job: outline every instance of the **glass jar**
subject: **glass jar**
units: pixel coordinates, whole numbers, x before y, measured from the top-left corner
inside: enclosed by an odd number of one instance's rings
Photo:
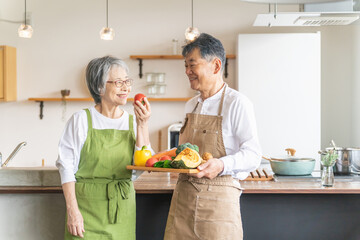
[[[160,83],[163,84],[161,83],[165,83],[165,73],[156,73],[155,76],[155,83],[158,83],[156,84]]]
[[[155,73],[145,73],[145,78],[147,83],[150,84],[154,83],[155,75]]]
[[[335,150],[336,149],[330,149],[325,152],[321,152],[321,180],[322,186],[327,187],[332,187],[334,184],[334,166],[336,162],[338,156]]]
[[[322,166],[321,177],[321,182],[322,186],[327,187],[332,187],[334,184],[334,177],[333,166]]]
[[[163,95],[166,93],[166,84],[152,84],[147,86],[148,88],[148,94],[152,96]]]

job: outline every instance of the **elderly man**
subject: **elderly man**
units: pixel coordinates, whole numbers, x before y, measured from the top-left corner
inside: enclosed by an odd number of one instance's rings
[[[185,58],[185,68],[192,89],[200,92],[200,94],[188,101],[185,107],[186,117],[184,125],[180,131],[180,144],[187,142],[198,145],[201,154],[205,152],[211,152],[214,157],[198,167],[199,173],[195,174],[180,174],[172,199],[165,232],[164,240],[181,239],[188,240],[193,239],[216,240],[239,240],[243,239],[242,223],[241,219],[239,198],[241,194],[241,188],[238,180],[245,179],[250,171],[254,170],[259,166],[261,158],[261,150],[258,142],[256,126],[252,103],[243,95],[226,84],[222,78],[226,57],[223,46],[219,40],[207,34],[203,33],[194,41],[185,46],[182,53]]]

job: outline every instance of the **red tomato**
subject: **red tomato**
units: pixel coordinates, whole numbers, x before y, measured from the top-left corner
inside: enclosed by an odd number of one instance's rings
[[[134,101],[137,102],[135,101],[139,101],[144,105],[145,105],[144,98],[147,96],[143,95],[145,94],[139,93],[135,95]]]
[[[146,162],[145,166],[148,167],[153,167],[154,164],[160,160],[156,158],[149,158]]]
[[[160,161],[167,160],[172,160],[172,158],[170,156],[166,155],[163,156],[159,158],[161,159],[159,159]]]

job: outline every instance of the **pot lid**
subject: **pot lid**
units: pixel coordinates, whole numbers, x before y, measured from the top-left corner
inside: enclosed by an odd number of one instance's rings
[[[315,161],[315,159],[314,158],[302,157],[296,157],[295,154],[296,150],[292,148],[286,148],[285,150],[287,153],[287,155],[278,156],[274,157],[269,157],[271,158],[262,157],[264,158],[271,161],[289,161],[293,162],[302,161]]]

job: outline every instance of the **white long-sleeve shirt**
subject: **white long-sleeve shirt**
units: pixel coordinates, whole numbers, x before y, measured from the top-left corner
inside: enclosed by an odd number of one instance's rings
[[[255,170],[259,167],[261,160],[261,148],[258,141],[255,117],[253,106],[249,99],[245,96],[237,91],[227,86],[224,98],[223,108],[221,115],[223,116],[222,129],[223,139],[226,152],[226,156],[219,158],[224,164],[224,171],[219,175],[230,175],[235,178],[242,180],[246,178],[250,172]],[[185,106],[185,113],[191,113],[194,109],[197,103],[200,102],[194,113],[209,115],[217,115],[224,86],[219,92],[203,101],[199,95],[189,100]]]
[[[59,143],[58,148],[59,153],[56,165],[59,169],[62,185],[63,183],[76,181],[75,175],[78,169],[80,158],[80,153],[87,137],[88,125],[87,115],[85,111],[81,110],[73,114],[67,123],[64,130]],[[106,129],[129,130],[129,113],[124,110],[123,114],[120,118],[116,119],[109,118],[103,115],[96,110],[94,107],[89,108],[92,121],[93,129]],[[133,125],[135,136],[137,132],[135,115],[133,118]],[[148,148],[154,155],[154,152],[149,144]],[[137,146],[134,150],[141,150]]]

